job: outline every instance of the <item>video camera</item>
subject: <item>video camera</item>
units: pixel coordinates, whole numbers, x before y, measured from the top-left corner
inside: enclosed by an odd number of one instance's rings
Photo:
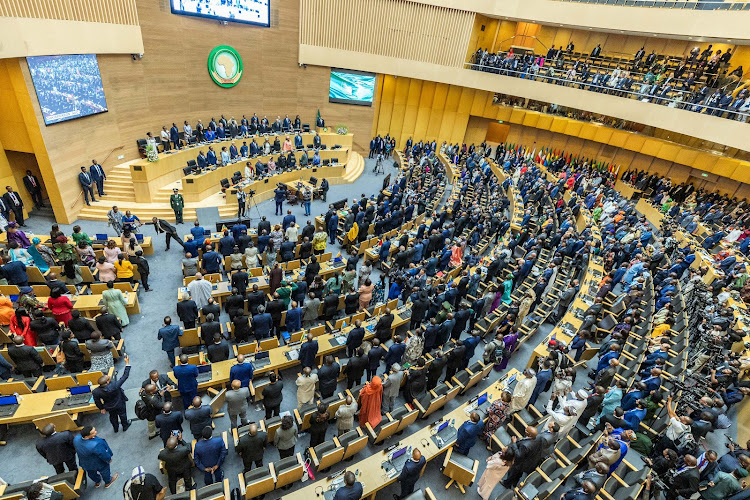
[[[247,193],[249,197],[253,197],[256,193],[256,191],[251,189],[250,191],[249,189]]]

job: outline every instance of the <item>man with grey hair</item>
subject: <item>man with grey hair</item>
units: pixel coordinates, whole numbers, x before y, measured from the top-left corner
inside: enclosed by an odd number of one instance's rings
[[[391,370],[383,384],[382,411],[385,412],[389,412],[393,410],[395,399],[398,396],[400,388],[404,375],[400,365],[395,363],[391,366]]]

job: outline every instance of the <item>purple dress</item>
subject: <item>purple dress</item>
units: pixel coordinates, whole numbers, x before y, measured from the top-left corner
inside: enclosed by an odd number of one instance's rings
[[[11,241],[16,241],[20,247],[25,249],[32,245],[28,238],[23,231],[18,230],[14,232],[7,232],[7,239],[8,243],[13,242]]]
[[[497,291],[495,294],[490,310],[490,312],[495,311],[499,306],[503,296],[503,294],[501,291]]]
[[[518,339],[518,335],[512,333],[504,336],[503,338],[506,348],[507,355],[503,357],[501,363],[497,366],[501,370],[506,368],[511,356],[515,349],[517,344]]]

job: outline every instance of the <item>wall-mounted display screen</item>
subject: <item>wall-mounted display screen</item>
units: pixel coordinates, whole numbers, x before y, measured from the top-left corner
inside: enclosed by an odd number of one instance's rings
[[[202,17],[251,24],[268,27],[270,26],[270,0],[171,0],[171,9],[174,14],[178,14]]]
[[[350,70],[332,69],[330,77],[329,98],[329,102],[371,106],[374,98],[376,75],[371,73]]]
[[[96,54],[80,54],[74,55],[40,56],[26,58],[46,125],[106,112],[108,109]]]

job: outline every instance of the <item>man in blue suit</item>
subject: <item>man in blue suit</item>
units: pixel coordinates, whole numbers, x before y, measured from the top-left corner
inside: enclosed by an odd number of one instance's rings
[[[206,156],[208,165],[213,166],[217,165],[218,160],[215,151],[214,152],[213,146],[209,146],[209,148],[208,152]]]
[[[406,461],[399,476],[399,480],[401,484],[401,490],[400,495],[393,497],[398,499],[402,499],[408,496],[414,492],[415,485],[419,478],[422,471],[426,464],[426,459],[422,456],[421,451],[416,447],[412,452],[412,458]]]
[[[249,387],[250,384],[253,378],[254,372],[252,363],[245,362],[245,357],[243,354],[239,354],[236,359],[237,364],[233,365],[230,369],[229,380],[239,380],[241,383],[241,387]]]
[[[299,352],[299,360],[302,368],[316,366],[316,357],[318,350],[318,342],[314,340],[314,337],[312,333],[307,333],[307,341],[301,345]]]
[[[179,150],[180,148],[180,143],[179,130],[175,123],[173,123],[171,128],[170,129],[170,139],[173,145],[173,148]]]
[[[95,487],[99,487],[103,480],[107,489],[118,477],[118,472],[111,476],[110,469],[110,465],[113,455],[112,451],[104,439],[97,437],[96,429],[92,426],[84,426],[74,440],[74,446],[78,455],[80,467],[85,470],[91,480],[95,483]]]
[[[176,325],[172,325],[172,321],[170,316],[166,316],[164,319],[164,326],[158,330],[157,338],[162,341],[162,350],[165,351],[169,359],[170,366],[174,368],[175,360],[175,350],[179,345],[179,338],[183,333],[181,329]]]
[[[89,197],[93,201],[97,201],[94,197],[93,180],[90,174],[86,172],[86,167],[82,165],[81,169],[81,173],[78,174],[79,182],[83,190],[85,201],[87,205],[90,205]]]
[[[543,364],[543,369],[537,373],[537,381],[528,404],[529,406],[533,406],[541,393],[545,391],[548,383],[552,377],[551,364],[549,360],[545,360]]]
[[[344,476],[344,486],[343,486],[337,490],[333,500],[359,500],[363,495],[363,487],[361,483],[357,481],[355,474],[350,471],[347,471]]]
[[[330,243],[332,244],[336,242],[336,237],[339,219],[338,215],[335,212],[328,221],[327,230],[329,237]]]
[[[99,196],[103,196],[107,194],[104,191],[104,180],[106,179],[106,175],[102,167],[98,164],[96,160],[94,159],[91,166],[89,170],[91,177],[96,185]]]
[[[256,339],[264,339],[269,337],[273,324],[273,320],[270,314],[265,312],[265,306],[261,305],[257,307],[257,314],[252,319],[252,325]]]
[[[124,433],[130,426],[130,422],[127,417],[127,413],[126,402],[128,399],[121,387],[128,378],[130,371],[129,357],[126,355],[124,358],[126,364],[123,376],[113,381],[110,376],[104,375],[98,379],[99,386],[92,391],[94,402],[99,409],[108,414],[115,433],[119,431],[120,422]]]
[[[458,453],[467,456],[470,450],[476,443],[479,435],[484,430],[484,423],[477,412],[472,412],[469,419],[461,425],[457,433],[456,444],[454,450]]]
[[[283,217],[282,226],[284,232],[286,232],[286,230],[292,223],[296,223],[296,217],[293,215],[291,210],[288,210],[286,215]]]
[[[183,401],[183,405],[186,409],[191,405],[193,398],[197,395],[198,381],[197,383],[198,370],[197,366],[188,364],[188,357],[186,354],[182,354],[179,359],[180,365],[176,366],[173,371],[178,383],[178,390],[180,393]]]
[[[223,480],[223,476],[222,465],[228,453],[223,440],[220,436],[212,437],[212,428],[208,426],[202,430],[202,439],[195,444],[194,451],[194,459],[196,467],[205,473],[204,479],[206,486]]]
[[[208,161],[203,151],[199,151],[199,154],[196,159],[197,167],[201,170],[205,169],[208,165]]]
[[[283,214],[283,203],[286,196],[286,190],[281,188],[281,184],[274,190],[275,210],[275,216],[279,216]]]
[[[402,336],[396,335],[393,340],[393,344],[389,347],[384,359],[386,367],[392,367],[394,363],[400,364],[404,353],[406,348],[405,344],[402,341]]]

